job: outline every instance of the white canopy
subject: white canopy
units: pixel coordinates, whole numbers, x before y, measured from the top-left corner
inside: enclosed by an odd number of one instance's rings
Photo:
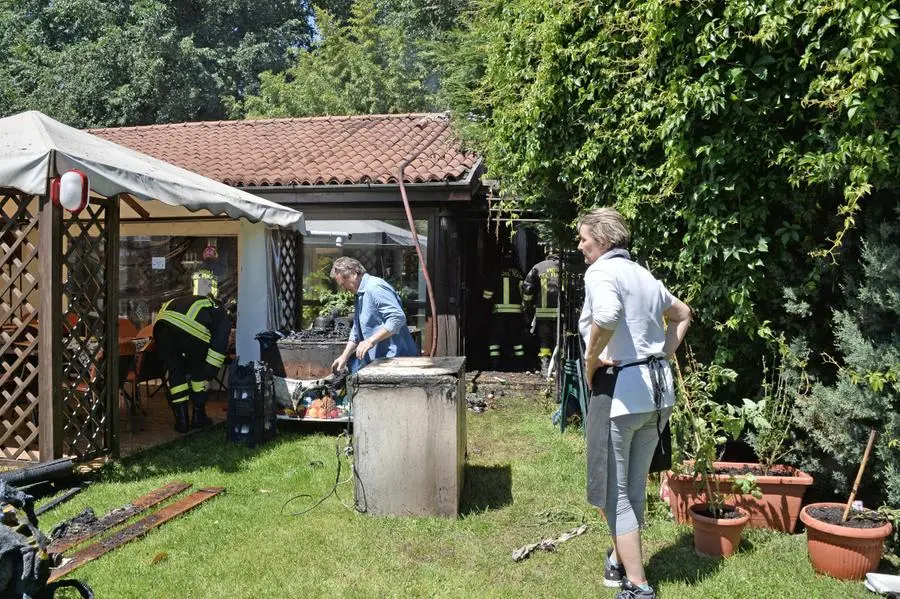
[[[304,241],[305,245],[320,245],[333,246],[335,236],[344,233],[352,235],[351,239],[343,241],[345,245],[363,244],[368,245],[389,245],[410,246],[414,245],[413,237],[408,229],[396,226],[382,220],[311,220],[307,223],[310,228]],[[420,246],[427,246],[427,239],[425,235],[417,234]]]
[[[248,220],[305,232],[305,225],[302,213],[79,130],[60,123],[37,111],[30,111],[0,119],[0,187],[11,187],[33,195],[43,195],[48,193],[48,178],[76,168],[88,175],[91,190],[105,197],[126,193],[143,200],[157,200],[170,206],[183,207],[192,212],[205,210],[214,215],[224,214],[232,218],[244,217]]]

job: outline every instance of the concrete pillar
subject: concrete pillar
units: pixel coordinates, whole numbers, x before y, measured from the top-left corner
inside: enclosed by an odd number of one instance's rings
[[[466,448],[466,403],[464,357],[403,357],[377,360],[361,369],[348,384],[354,384],[357,390],[353,398],[353,424],[355,476],[355,496],[358,507],[373,515],[426,516],[457,518],[463,485]]]
[[[271,328],[268,319],[271,290],[267,282],[266,225],[262,223],[253,223],[241,218],[238,242],[238,306],[236,332],[236,353],[241,363],[260,360],[259,344],[255,339],[256,334]]]

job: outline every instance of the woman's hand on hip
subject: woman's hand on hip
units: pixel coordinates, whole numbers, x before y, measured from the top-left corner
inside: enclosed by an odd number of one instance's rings
[[[622,361],[618,360],[613,360],[598,358],[595,362],[586,366],[586,374],[588,390],[593,392],[593,379],[596,372],[602,368],[606,368],[617,365]]]

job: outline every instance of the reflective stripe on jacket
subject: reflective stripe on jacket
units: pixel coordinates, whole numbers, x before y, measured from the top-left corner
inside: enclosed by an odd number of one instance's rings
[[[497,300],[493,307],[493,312],[497,314],[522,314],[522,287],[523,277],[520,270],[512,268],[505,268],[500,273],[499,288],[491,296]]]
[[[190,306],[187,311],[183,313],[178,311],[177,307],[170,307],[175,300],[171,300],[164,303],[157,317],[157,320],[162,320],[167,322],[207,343],[212,339],[208,328],[196,320],[197,315],[201,309],[214,306],[215,304],[207,298],[195,300]]]
[[[231,321],[225,309],[214,301],[206,297],[192,296],[186,296],[165,302],[157,316],[156,322],[164,321],[209,345],[205,363],[218,368],[222,366],[224,362],[231,328]]]

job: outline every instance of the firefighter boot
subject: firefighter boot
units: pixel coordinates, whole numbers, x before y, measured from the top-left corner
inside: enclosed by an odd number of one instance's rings
[[[193,406],[192,428],[197,429],[204,428],[213,424],[212,420],[208,417],[205,411],[205,405],[208,394],[208,382],[205,380],[192,380],[190,384],[190,399]]]
[[[172,403],[172,408],[175,418],[175,430],[180,433],[187,433],[190,429],[190,424],[188,418],[188,403],[186,399],[183,401]]]
[[[193,413],[191,427],[194,429],[200,429],[212,425],[213,421],[208,417],[205,411],[205,400],[200,400],[192,399],[193,409]]]
[[[499,344],[489,344],[490,369],[493,371],[500,371],[501,361],[500,359],[501,355],[501,349]]]

